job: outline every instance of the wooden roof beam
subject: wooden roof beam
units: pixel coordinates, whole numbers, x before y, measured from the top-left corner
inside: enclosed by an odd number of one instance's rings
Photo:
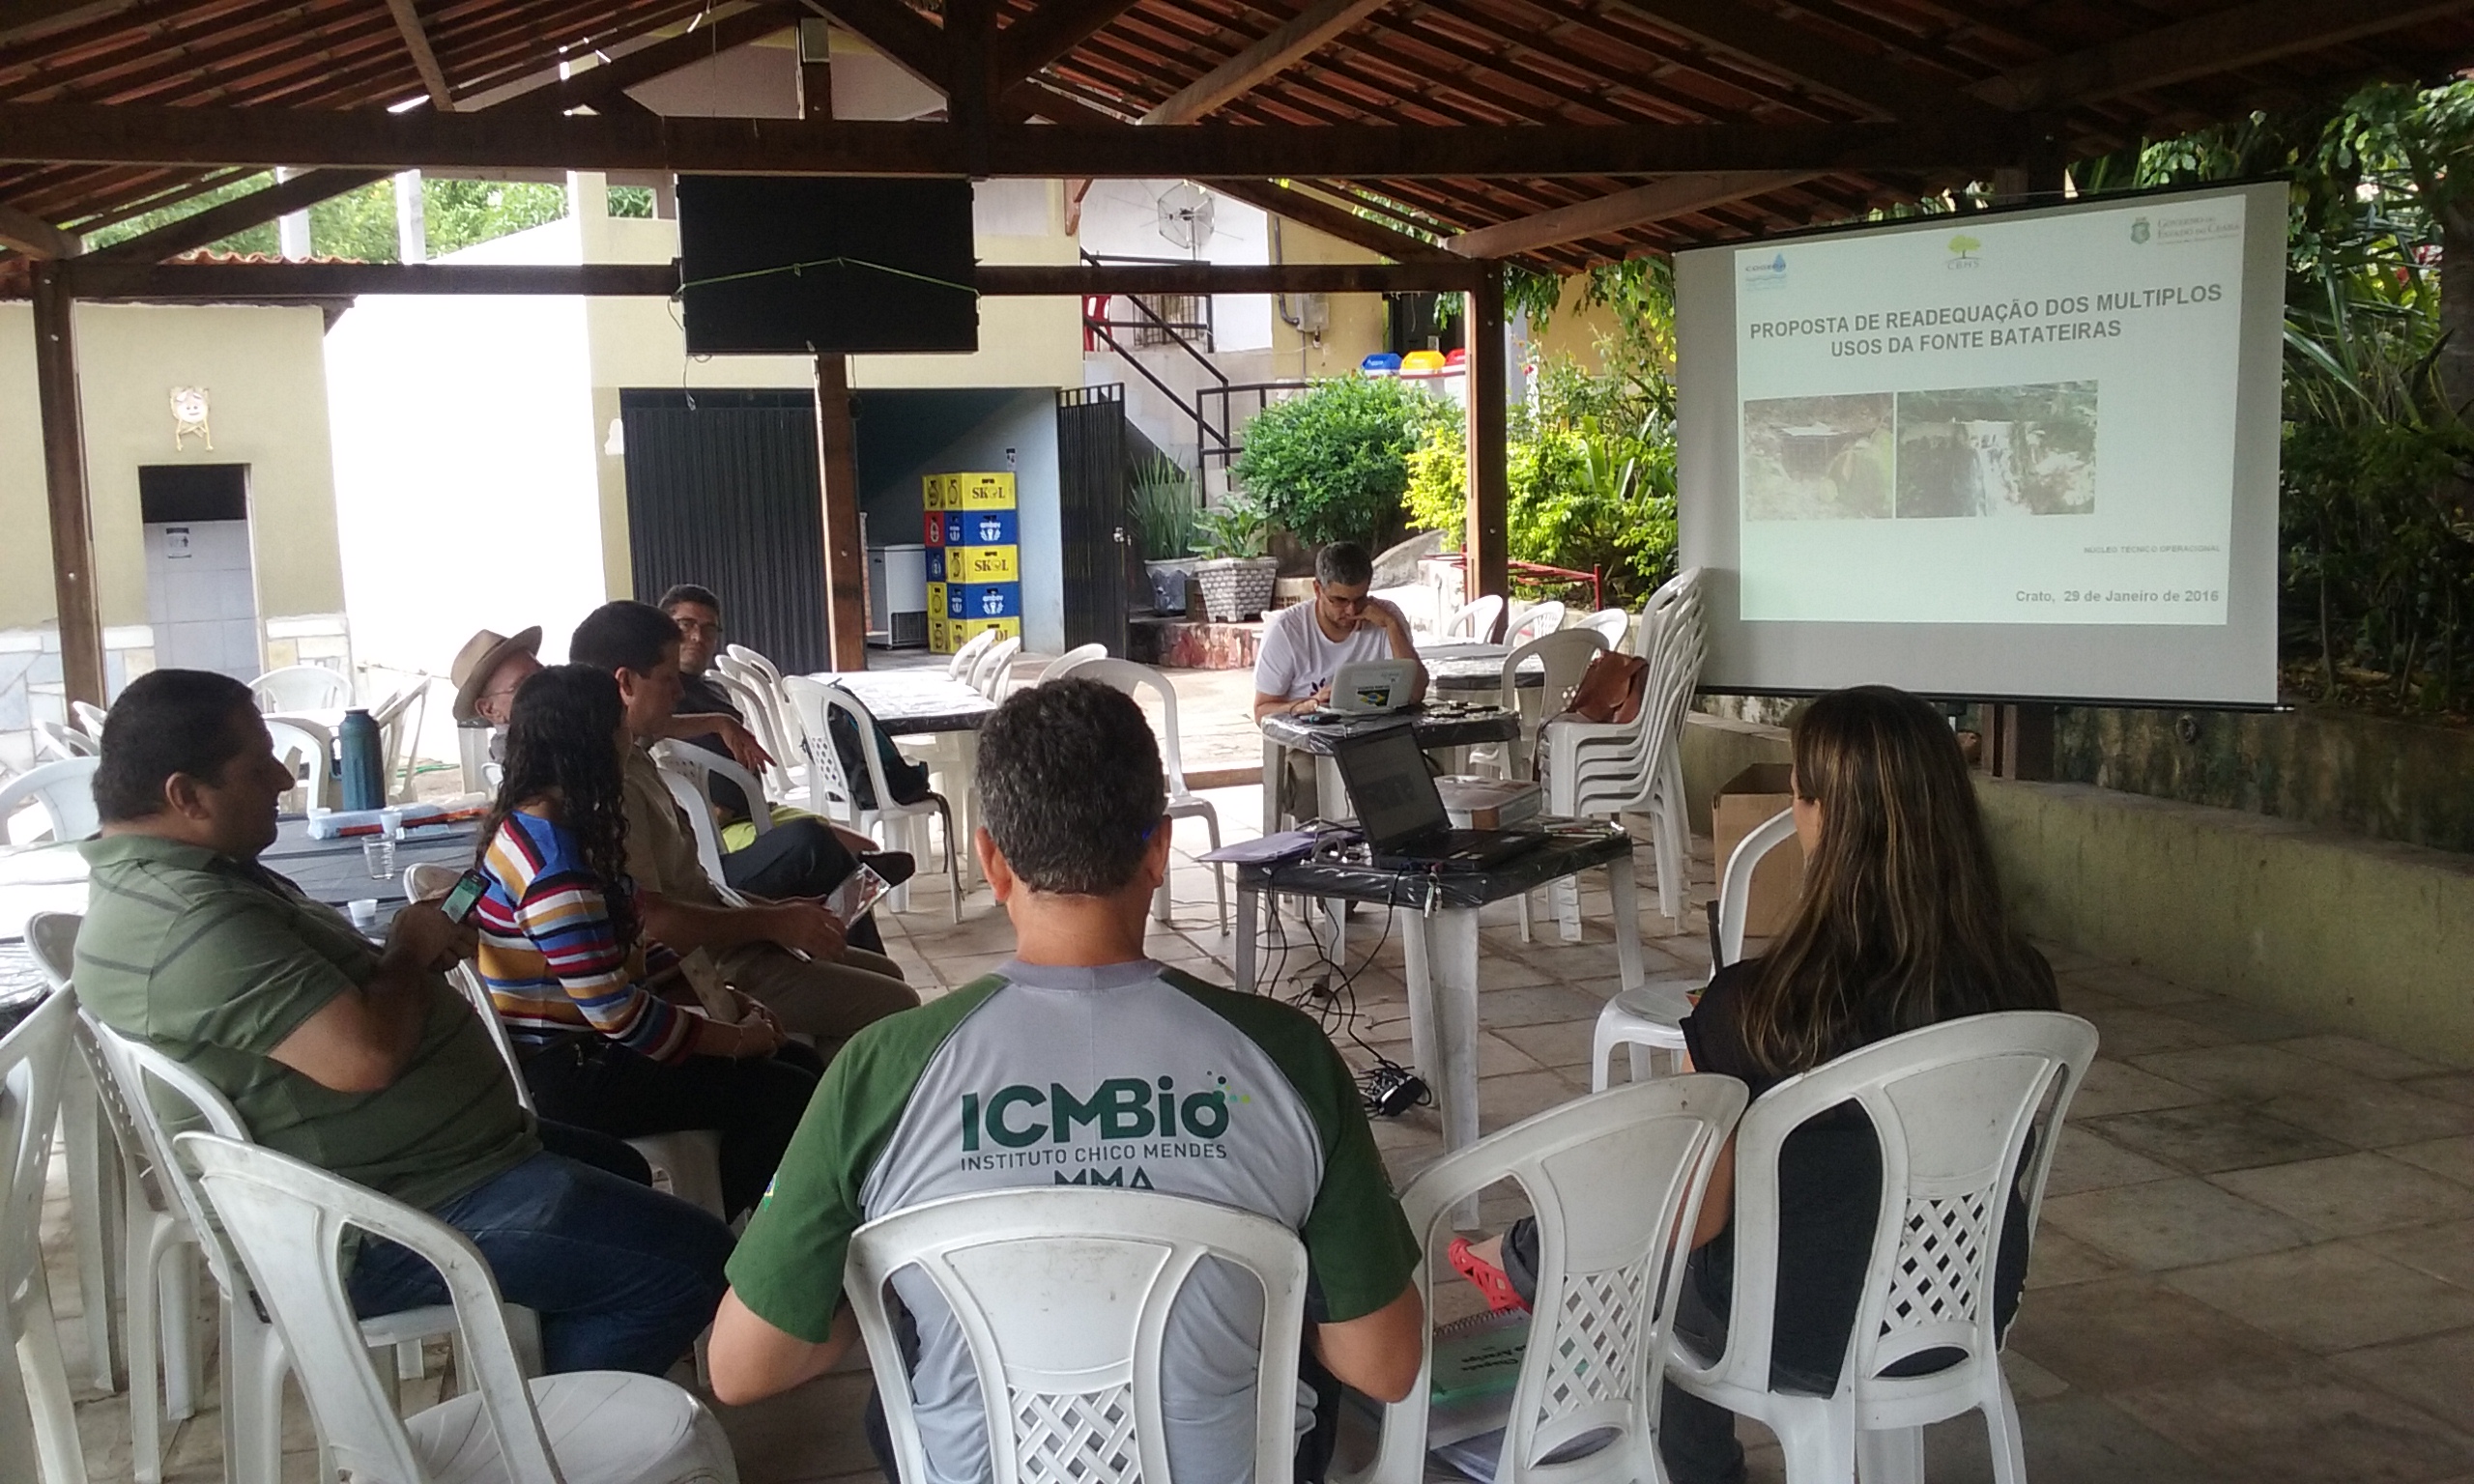
[[[35,259],[61,259],[73,257],[82,252],[82,243],[79,238],[27,212],[0,203],[0,244]]]
[[[1186,124],[1198,120],[1274,77],[1384,6],[1390,0],[1320,0],[1299,15],[1275,27],[1271,32],[1143,115],[1139,122],[1147,126]]]
[[[427,92],[432,106],[443,112],[453,112],[455,107],[453,93],[420,20],[413,0],[386,0],[387,5]]]
[[[1986,111],[1962,94],[1955,81],[1941,86],[1880,59],[1860,55],[1816,32],[1730,0],[1616,0],[1611,9],[1628,12],[1662,29],[1679,32],[1702,45],[1820,88],[1887,117],[1913,120],[1957,113],[1981,117]]]
[[[0,43],[14,42],[25,36],[64,29],[132,9],[138,0],[0,0]]]
[[[938,26],[932,24],[901,0],[804,0],[809,10],[841,23],[923,84],[943,94],[950,84],[952,69],[948,40]]]
[[[1038,11],[997,33],[998,77],[1008,84],[1031,76],[1067,54],[1134,6],[1136,0],[1046,0]]]
[[[1813,178],[1814,172],[1738,172],[1677,176],[1646,186],[1456,235],[1444,242],[1449,250],[1472,258],[1501,258],[1568,242],[1612,235],[1638,226],[1789,187]]]
[[[2294,53],[2329,46],[2474,10],[2474,0],[2256,0],[2100,46],[2014,69],[1968,89],[1977,99],[2010,111],[2046,110],[2081,104],[2249,67]]]
[[[669,298],[680,288],[677,264],[530,265],[267,263],[129,263],[86,258],[70,265],[72,292],[82,299],[214,300],[336,299],[365,294],[552,295]],[[1219,265],[1210,263],[982,266],[975,272],[975,290],[984,297],[1074,297],[1103,294],[1331,293],[1451,292],[1467,289],[1478,266],[1447,258],[1411,263]]]
[[[503,108],[467,113],[41,104],[0,106],[0,161],[251,167],[273,162],[390,171],[478,167],[916,177],[1338,179],[1630,176],[1745,170],[1926,169],[2016,156],[2028,132],[1949,120],[1898,124],[1458,128],[1265,126],[1085,128],[998,123],[976,136],[938,123],[540,115]]]

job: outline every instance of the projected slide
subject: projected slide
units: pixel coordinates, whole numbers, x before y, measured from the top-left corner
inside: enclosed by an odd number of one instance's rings
[[[1949,227],[1761,245],[1733,251],[1741,619],[1766,621],[2223,625],[2227,623],[2246,200],[2233,194],[2020,218],[1952,218]]]

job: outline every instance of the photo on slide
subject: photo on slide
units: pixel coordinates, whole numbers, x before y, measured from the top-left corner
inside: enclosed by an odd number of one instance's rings
[[[2079,382],[1903,392],[1897,397],[1896,516],[1900,519],[2093,514],[2095,507],[2095,457],[2098,424],[2098,382]]]
[[[1892,477],[1895,446],[1892,393],[1867,393],[1744,401],[1742,405],[1742,517],[1748,521],[1886,519],[1892,515]]]

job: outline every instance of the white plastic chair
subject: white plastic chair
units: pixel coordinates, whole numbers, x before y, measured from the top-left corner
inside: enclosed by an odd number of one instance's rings
[[[1652,1076],[1650,1056],[1662,1053],[1678,1066],[1686,1048],[1679,1021],[1692,1012],[1687,992],[1693,981],[1656,981],[1618,993],[1603,1006],[1593,1032],[1592,1091],[1602,1091],[1608,1086],[1608,1061],[1616,1047],[1627,1047],[1630,1074],[1635,1082]],[[1747,834],[1731,853],[1720,876],[1716,897],[1717,937],[1711,973],[1741,959],[1751,881],[1762,858],[1796,834],[1792,809],[1777,813]]]
[[[52,1484],[84,1484],[87,1475],[66,1367],[45,1280],[39,1235],[44,1185],[75,1007],[73,991],[54,991],[0,1042],[0,1318],[6,1319],[6,1344],[0,1344],[0,1477]]]
[[[1578,626],[1598,633],[1609,649],[1623,648],[1630,628],[1630,614],[1623,608],[1608,608],[1594,612],[1581,620]]]
[[[198,1073],[152,1045],[121,1035],[89,1013],[81,1013],[90,1051],[102,1064],[97,1079],[119,1130],[132,1136],[167,1203],[159,1209],[180,1220],[179,1240],[197,1246],[219,1292],[222,1441],[228,1478],[239,1484],[273,1484],[280,1472],[282,1387],[290,1361],[282,1342],[262,1317],[226,1231],[213,1223],[193,1172],[175,1156],[168,1116],[205,1127],[222,1137],[246,1143],[250,1135],[228,1100]],[[417,1374],[417,1352],[424,1339],[457,1333],[457,1318],[447,1305],[410,1309],[358,1323],[360,1346],[394,1351],[399,1378]],[[529,1310],[511,1308],[505,1320],[525,1341],[532,1373],[539,1370],[538,1324]],[[138,1325],[131,1324],[132,1377],[137,1377]],[[166,1115],[164,1098],[187,1105],[186,1114]],[[163,1289],[167,1297],[178,1293],[178,1278]],[[130,1273],[134,1278],[136,1245],[132,1241]]]
[[[1669,919],[1680,919],[1683,911],[1686,848],[1679,761],[1682,728],[1707,649],[1706,620],[1698,598],[1702,569],[1693,568],[1660,590],[1644,614],[1641,640],[1649,668],[1640,713],[1631,723],[1549,722],[1542,729],[1541,771],[1549,813],[1567,816],[1637,813],[1651,814],[1660,909]],[[1560,891],[1566,938],[1577,937],[1576,897]]]
[[[1559,601],[1547,600],[1531,606],[1510,622],[1503,641],[1506,644],[1518,645],[1539,637],[1560,631],[1567,609],[1566,605]]]
[[[72,700],[68,703],[71,714],[80,728],[100,745],[107,717],[107,708],[81,700]]]
[[[179,1141],[265,1300],[285,1347],[298,1356],[302,1394],[336,1470],[358,1480],[406,1484],[453,1479],[504,1480],[508,1484],[736,1484],[735,1462],[719,1423],[695,1396],[660,1378],[607,1371],[528,1378],[503,1322],[502,1299],[486,1260],[464,1235],[417,1210],[278,1154],[229,1138],[187,1132]],[[475,1389],[402,1419],[360,1344],[346,1287],[343,1237],[355,1229],[399,1243],[430,1263],[445,1280],[461,1338],[460,1359]]]
[[[429,687],[427,676],[417,678],[372,710],[372,719],[382,729],[382,753],[387,768],[385,789],[388,804],[398,805],[412,802],[420,730],[425,718]]]
[[[983,629],[957,648],[949,660],[947,671],[948,678],[968,683],[980,661],[996,642],[997,631],[993,629]]]
[[[700,861],[716,891],[737,905],[738,898],[724,874],[720,832],[711,797],[711,780],[717,776],[738,785],[752,803],[750,820],[759,839],[774,826],[761,784],[733,760],[702,749],[676,742],[658,743],[653,751],[656,766],[687,819]]]
[[[656,1185],[720,1218],[726,1218],[719,1173],[720,1138],[718,1130],[695,1129],[642,1136],[625,1140],[652,1168]],[[474,964],[461,962],[447,976],[474,1010],[508,1070],[519,1104],[529,1113],[535,1110],[514,1045]],[[417,864],[406,869],[404,886],[408,901],[430,900],[446,893],[460,872],[438,864]]]
[[[93,796],[92,781],[100,763],[100,756],[86,756],[45,763],[0,785],[0,845],[7,844],[9,820],[29,806],[42,811],[49,838],[59,842],[90,838],[100,830],[100,814]]]
[[[972,686],[991,700],[1002,701],[1021,646],[1021,641],[1015,637],[1007,637],[994,643],[973,669],[970,680]]]
[[[1162,708],[1161,746],[1167,798],[1165,813],[1168,818],[1198,817],[1206,823],[1211,849],[1218,850],[1222,841],[1215,806],[1188,788],[1183,771],[1176,691],[1164,674],[1149,667],[1123,660],[1101,658],[1084,663],[1077,671],[1079,677],[1109,685],[1138,699],[1147,689]],[[1223,867],[1214,863],[1213,870],[1221,931],[1227,931],[1226,883]],[[1171,893],[1169,880],[1165,877],[1154,899],[1154,916],[1163,924],[1170,922]]]
[[[902,1484],[926,1484],[931,1477],[912,1409],[912,1384],[887,1312],[883,1290],[897,1270],[916,1269],[951,1307],[982,1397],[995,1479],[1107,1484],[1171,1484],[1160,1368],[1170,1309],[1188,1277],[1207,1256],[1243,1269],[1262,1285],[1263,1310],[1255,1382],[1251,1475],[1256,1484],[1288,1484],[1292,1477],[1299,1354],[1308,1263],[1297,1235],[1267,1217],[1209,1202],[1132,1190],[1046,1186],[970,1194],[923,1204],[869,1222],[851,1235],[844,1281],[875,1372]]]
[[[791,676],[784,683],[812,743],[807,750],[810,805],[861,833],[876,836],[886,847],[926,855],[926,820],[933,815],[941,818],[952,921],[961,922],[962,886],[960,850],[949,802],[934,790],[917,803],[905,804],[893,800],[876,742],[877,725],[865,705],[844,689],[803,676]],[[861,810],[828,728],[828,716],[839,709],[856,726],[860,753],[876,806]],[[896,911],[907,911],[908,881],[890,894]]]
[[[1091,662],[1108,657],[1106,646],[1098,642],[1090,642],[1071,649],[1050,663],[1040,672],[1041,682],[1067,677]]]
[[[728,657],[761,676],[764,683],[776,689],[780,687],[784,677],[779,668],[760,652],[741,644],[732,643],[725,646],[724,652]]]
[[[59,1100],[61,1133],[68,1173],[68,1189],[89,1354],[97,1385],[107,1393],[120,1390],[109,1294],[109,1253],[120,1245],[125,1219],[107,1196],[105,1162],[111,1147],[106,1143],[99,1085],[85,1056],[72,1056],[67,1063]],[[74,912],[40,911],[27,917],[24,930],[30,956],[51,990],[69,988],[73,971],[74,943],[83,916]]]
[[[1519,643],[1503,661],[1498,703],[1506,712],[1520,718],[1521,735],[1514,743],[1503,744],[1497,763],[1504,777],[1523,781],[1531,776],[1539,730],[1545,719],[1564,712],[1594,657],[1608,646],[1593,629],[1577,628],[1544,634]],[[1520,670],[1534,657],[1543,670],[1540,685],[1524,688],[1517,683]]]
[[[794,744],[783,723],[781,707],[751,671],[732,665],[729,669],[718,663],[706,675],[739,710],[744,723],[771,759],[765,770],[762,792],[749,792],[750,800],[765,799],[793,803],[800,795],[800,786],[790,771],[791,763],[800,756],[801,746]]]
[[[69,760],[99,756],[100,744],[92,737],[60,722],[40,718],[33,720],[37,756],[54,760]]]
[[[1440,1158],[1411,1182],[1400,1197],[1412,1232],[1429,1254],[1451,1226],[1453,1211],[1503,1180],[1515,1180],[1527,1195],[1538,1223],[1539,1264],[1528,1339],[1493,1478],[1497,1484],[1658,1484],[1666,1477],[1655,1457],[1655,1414],[1669,1324],[1685,1251],[1673,1239],[1691,1230],[1717,1152],[1745,1106],[1747,1089],[1736,1078],[1693,1074],[1563,1103]],[[1429,1327],[1420,1374],[1407,1398],[1385,1409],[1377,1461],[1352,1484],[1420,1484],[1424,1475],[1432,1358]],[[1580,1456],[1548,1464],[1549,1456],[1596,1433],[1601,1445]],[[1433,1264],[1422,1261],[1415,1270],[1422,1298],[1430,1298]]]
[[[1504,613],[1505,599],[1500,595],[1486,594],[1461,605],[1446,622],[1442,631],[1445,638],[1465,638],[1480,643],[1491,642]]]
[[[1670,1345],[1667,1377],[1685,1390],[1769,1427],[1780,1441],[1791,1484],[1852,1484],[1859,1471],[1868,1484],[1921,1484],[1921,1427],[1973,1409],[1985,1412],[1997,1484],[2026,1484],[2021,1435],[1995,1331],[1994,1269],[2010,1191],[2022,1190],[2030,1236],[2067,1107],[2096,1050],[2097,1032],[2087,1021],[2057,1012],[2012,1012],[1960,1017],[1876,1042],[1780,1083],[1753,1103],[1737,1127],[1734,1222],[1737,1255],[1725,1349],[1711,1360],[1679,1341]],[[1881,1142],[1884,1190],[1865,1287],[1834,1394],[1823,1398],[1769,1389],[1779,1222],[1778,1156],[1785,1139],[1803,1123],[1848,1100],[1861,1104]],[[1890,1366],[1934,1352],[1954,1355],[1953,1364],[1916,1377],[1887,1375]],[[2038,1135],[2023,1180],[2021,1168],[2031,1130]]]
[[[300,664],[266,671],[249,684],[261,712],[277,715],[337,710],[350,707],[355,702],[350,676],[319,665]]]
[[[298,785],[283,797],[282,813],[302,813],[312,807],[332,809],[340,802],[340,783],[335,777],[333,734],[319,722],[298,716],[269,716],[262,717],[276,757],[291,771]]]

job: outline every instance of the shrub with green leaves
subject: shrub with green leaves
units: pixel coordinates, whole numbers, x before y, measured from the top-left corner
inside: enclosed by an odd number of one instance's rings
[[[1457,410],[1446,399],[1394,378],[1350,376],[1320,383],[1304,395],[1267,407],[1245,426],[1243,451],[1230,471],[1238,484],[1259,500],[1273,523],[1315,547],[1343,539],[1374,546],[1398,518],[1409,478],[1408,460],[1427,427],[1458,421]]]

